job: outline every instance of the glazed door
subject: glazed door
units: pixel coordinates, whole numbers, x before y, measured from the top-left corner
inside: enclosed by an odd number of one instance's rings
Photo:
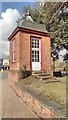
[[[41,40],[37,38],[33,38],[31,39],[32,43],[31,41],[32,45],[32,70],[36,71],[34,70],[38,71],[36,70],[41,70],[41,48],[40,50],[41,46]]]

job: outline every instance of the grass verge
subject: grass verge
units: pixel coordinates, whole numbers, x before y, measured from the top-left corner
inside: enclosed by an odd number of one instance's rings
[[[57,81],[58,82],[44,82],[40,80],[39,79],[34,77],[35,76],[31,76],[25,79],[22,79],[20,82],[19,80],[20,84],[24,84],[25,86],[30,88],[36,91],[39,91],[40,93],[41,94],[48,97],[53,100],[63,105],[67,104],[66,103],[66,77],[63,77],[59,78],[58,76]]]

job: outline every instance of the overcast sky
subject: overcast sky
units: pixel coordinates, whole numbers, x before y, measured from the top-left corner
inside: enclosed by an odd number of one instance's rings
[[[9,54],[9,43],[8,38],[9,36],[15,28],[17,24],[16,25],[16,21],[20,16],[20,14],[19,14],[22,10],[25,5],[30,5],[31,7],[34,3],[33,0],[31,1],[33,2],[2,2],[2,10],[0,6],[0,58],[4,57],[2,58],[8,58]],[[1,7],[1,3],[0,5]]]

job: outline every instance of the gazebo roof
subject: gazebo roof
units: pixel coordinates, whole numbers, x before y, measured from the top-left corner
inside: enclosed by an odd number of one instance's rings
[[[21,21],[18,25],[18,27],[25,28],[25,29],[29,29],[38,31],[48,33],[46,30],[45,26],[42,24],[40,24],[36,22],[28,20],[25,20]]]
[[[26,18],[24,19],[22,16],[21,18],[17,20],[17,27],[16,28],[9,37],[8,39],[10,40],[12,37],[12,35],[13,37],[15,33],[16,34],[19,30],[25,32],[29,31],[31,33],[32,32],[33,33],[34,31],[35,35],[37,33],[41,35],[43,35],[47,34],[49,37],[49,34],[46,29],[45,26],[45,25],[38,23],[33,21],[30,15],[28,14]]]

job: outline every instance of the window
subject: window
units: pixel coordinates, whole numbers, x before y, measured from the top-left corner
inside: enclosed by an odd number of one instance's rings
[[[39,48],[39,40],[36,38],[32,38],[32,48]]]
[[[12,43],[12,62],[15,62],[15,40],[13,40]]]

